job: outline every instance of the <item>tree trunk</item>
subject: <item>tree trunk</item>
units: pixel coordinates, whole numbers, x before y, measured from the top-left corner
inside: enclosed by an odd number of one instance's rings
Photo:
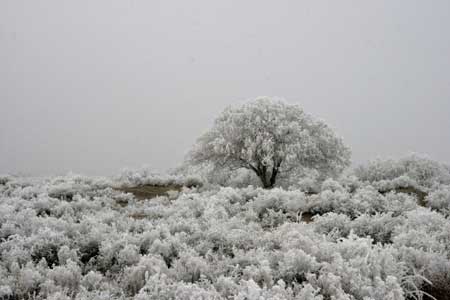
[[[281,163],[280,163],[275,167],[273,167],[272,171],[270,174],[270,178],[268,178],[267,167],[262,165],[261,164],[256,167],[250,164],[248,168],[251,170],[253,170],[260,179],[262,184],[265,189],[269,189],[273,188],[276,182],[276,178],[278,174],[279,167]]]
[[[278,171],[274,168],[272,171],[270,178],[268,178],[267,170],[265,166],[260,173],[261,174],[257,174],[259,177],[265,189],[269,189],[273,188],[276,182],[276,178]]]
[[[272,172],[270,180],[270,184],[272,188],[275,184],[276,182],[276,177],[278,173],[278,168],[276,168],[274,167],[272,171]]]
[[[260,178],[264,188],[267,189],[269,189],[273,187],[273,183],[272,185],[271,182],[267,180],[266,176],[265,175],[261,175],[263,176],[260,176]]]

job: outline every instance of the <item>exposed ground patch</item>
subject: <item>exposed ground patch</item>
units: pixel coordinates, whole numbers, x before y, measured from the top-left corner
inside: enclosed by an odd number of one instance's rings
[[[181,191],[182,187],[177,185],[162,186],[146,185],[141,185],[143,186],[115,188],[118,190],[124,192],[133,194],[137,199],[142,200],[154,198],[160,196],[168,195],[167,194],[167,192],[172,191]]]

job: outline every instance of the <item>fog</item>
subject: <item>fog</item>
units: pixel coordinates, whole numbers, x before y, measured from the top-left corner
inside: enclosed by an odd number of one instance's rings
[[[425,1],[236,1],[137,1],[73,1],[47,0],[37,1],[5,0],[0,2],[0,173],[42,175],[72,172],[96,175],[115,174],[125,167],[149,166],[161,171],[177,166],[198,136],[211,125],[214,119],[227,105],[237,104],[260,95],[279,96],[304,107],[305,111],[329,123],[352,149],[354,165],[378,157],[396,157],[413,152],[428,154],[431,158],[450,163],[450,1]]]

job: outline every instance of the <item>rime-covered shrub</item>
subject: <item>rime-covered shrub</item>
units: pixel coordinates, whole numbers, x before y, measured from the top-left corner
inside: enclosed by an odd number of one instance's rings
[[[69,261],[76,262],[80,261],[79,260],[77,252],[75,249],[70,249],[66,244],[59,249],[57,254],[58,258],[58,263],[62,265],[69,263]]]
[[[111,186],[112,182],[108,179],[99,177],[97,178],[88,177],[74,174],[69,174],[63,177],[58,177],[47,179],[47,183],[45,187],[49,196],[55,198],[63,200],[71,201],[75,195],[88,195],[94,191],[104,189],[106,189]]]
[[[58,256],[58,252],[60,248],[64,245],[67,239],[64,235],[44,228],[39,228],[43,230],[35,235],[35,240],[29,242],[32,242],[31,251],[31,257],[34,262],[37,263],[44,259],[50,268],[51,267],[60,264]]]
[[[377,213],[374,215],[363,214],[352,220],[347,215],[343,214],[329,213],[315,218],[315,229],[318,233],[327,234],[335,240],[339,238],[348,236],[352,232],[361,237],[371,237],[375,243],[380,243],[385,244],[392,243],[392,239],[393,233],[396,227],[403,224],[404,218],[394,217],[391,212],[387,213]]]
[[[25,266],[20,267],[16,264],[11,266],[11,274],[14,279],[12,283],[9,287],[14,287],[13,294],[21,297],[25,297],[38,293],[40,285],[44,282],[45,278],[34,265],[29,261]]]
[[[129,266],[136,264],[140,260],[141,256],[139,253],[139,248],[135,245],[126,245],[124,248],[119,251],[117,259],[117,263],[120,265]]]
[[[425,208],[420,208],[406,213],[406,219],[400,226],[395,227],[395,235],[393,239],[397,246],[398,245],[410,247],[423,250],[441,253],[446,253],[450,259],[450,223],[446,217],[438,213]]]
[[[306,195],[304,193],[297,191],[288,191],[281,189],[277,188],[267,191],[261,191],[253,200],[253,208],[258,215],[262,217],[271,211],[275,212],[278,211],[289,212],[295,214],[309,209]]]
[[[261,287],[256,283],[252,280],[251,280],[241,282],[240,288],[240,292],[238,294],[235,299],[238,300],[255,300],[284,299],[294,299],[292,290],[290,288],[286,289],[286,285],[281,279],[274,287],[270,288],[265,287]]]
[[[109,188],[99,181],[74,175],[64,177],[35,179],[13,178],[0,188],[0,297],[7,299],[122,299],[297,299],[406,299],[420,298],[424,291],[434,295],[450,294],[450,222],[441,204],[432,207],[431,203],[445,203],[441,198],[445,185],[428,196],[427,208],[419,207],[414,197],[400,193],[380,193],[377,188],[349,177],[323,181],[314,195],[304,190],[275,188],[271,190],[253,187],[239,189],[228,187],[208,189],[189,189],[170,200],[166,196],[139,202],[131,195]],[[74,193],[72,199],[48,196],[50,192],[62,186],[70,187]],[[116,200],[126,196],[128,204],[124,206],[117,205]]]
[[[317,272],[320,268],[320,264],[317,262],[315,257],[306,253],[300,249],[290,249],[282,255],[281,259],[278,263],[278,268],[279,276],[286,282],[301,282],[306,280],[306,274]]]
[[[122,285],[127,293],[131,295],[134,295],[140,291],[148,281],[149,277],[155,275],[168,273],[168,269],[164,261],[160,257],[154,256],[142,256],[138,264],[134,266],[128,267],[125,268],[122,275]]]
[[[102,285],[105,280],[105,278],[101,273],[94,271],[89,271],[88,273],[84,275],[81,281],[81,285],[85,290],[90,291],[96,291],[101,289]]]
[[[427,191],[437,184],[450,184],[450,170],[449,166],[440,163],[423,156],[415,155],[411,155],[397,160],[390,159],[386,160],[379,159],[371,162],[365,166],[361,166],[355,169],[355,175],[362,181],[369,182],[376,185],[381,189],[388,190],[394,189],[398,187],[414,187]]]
[[[317,216],[314,221],[315,227],[315,231],[319,233],[328,235],[334,237],[334,240],[338,240],[336,239],[347,236],[350,232],[351,227],[350,225],[351,219],[347,215],[330,212],[321,216]]]
[[[0,185],[5,185],[7,183],[12,180],[12,176],[8,175],[0,175]]]
[[[60,287],[64,290],[68,291],[68,293],[73,295],[78,291],[80,283],[82,277],[81,273],[81,269],[74,261],[68,260],[66,264],[61,266],[58,266],[52,269],[48,272],[47,277],[50,281],[51,279],[56,286]]]
[[[82,263],[85,264],[89,263],[92,259],[96,259],[100,252],[100,242],[94,239],[89,239],[91,240],[84,241],[80,241],[78,245],[79,245],[79,258]]]
[[[353,193],[349,193],[346,189],[339,189],[333,190],[327,189],[320,192],[319,194],[310,196],[308,200],[308,210],[316,213],[323,214],[329,212],[342,213],[354,218],[362,214],[372,214],[386,212],[391,212],[397,215],[403,212],[417,208],[417,200],[412,196],[402,193],[391,192],[384,195],[371,186],[366,186],[356,189]]]
[[[199,255],[193,251],[185,252],[180,253],[179,257],[173,264],[173,269],[175,273],[178,280],[186,282],[194,283],[198,281],[202,275],[207,277],[209,269],[208,265],[204,258]]]
[[[179,174],[175,175],[169,174],[160,174],[152,172],[150,168],[144,167],[142,168],[133,170],[131,169],[125,169],[120,175],[115,178],[113,182],[114,186],[125,187],[130,187],[146,185],[163,186],[167,186],[172,185],[192,187],[195,186],[203,186],[203,181],[201,177],[196,175],[183,175]]]
[[[436,210],[448,216],[450,215],[450,185],[441,185],[440,187],[430,193],[425,199],[426,205],[431,208]]]

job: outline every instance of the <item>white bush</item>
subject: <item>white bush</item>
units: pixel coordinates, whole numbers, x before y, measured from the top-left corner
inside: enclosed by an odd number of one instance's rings
[[[144,201],[129,200],[127,206],[117,206],[115,200],[127,196],[85,176],[71,176],[36,180],[13,178],[2,186],[0,200],[0,297],[46,299],[175,299],[254,299],[403,299],[421,295],[421,290],[450,292],[450,222],[445,209],[446,186],[442,186],[427,197],[428,208],[419,207],[414,197],[400,193],[380,194],[377,188],[349,177],[323,181],[317,195],[312,195],[300,190],[265,189],[254,187],[187,190],[170,201],[166,197]],[[73,193],[72,199],[49,196],[55,185]],[[316,214],[310,223],[301,222],[300,214]]]
[[[152,172],[148,167],[144,167],[139,169],[126,169],[122,171],[122,173],[113,180],[113,185],[120,187],[130,187],[146,185],[161,186],[177,185],[178,186],[203,186],[203,180],[200,176],[194,175],[185,175],[177,174],[179,175],[167,174],[160,174]]]
[[[448,216],[450,215],[450,185],[441,185],[440,187],[430,193],[425,199],[427,206],[428,206]]]
[[[360,180],[379,185],[379,188],[384,188],[385,190],[394,189],[398,187],[415,187],[422,190],[428,191],[437,184],[450,184],[450,170],[449,166],[440,163],[432,160],[426,157],[413,154],[397,160],[390,159],[386,160],[379,159],[371,162],[365,166],[361,166],[355,169],[355,174]]]

